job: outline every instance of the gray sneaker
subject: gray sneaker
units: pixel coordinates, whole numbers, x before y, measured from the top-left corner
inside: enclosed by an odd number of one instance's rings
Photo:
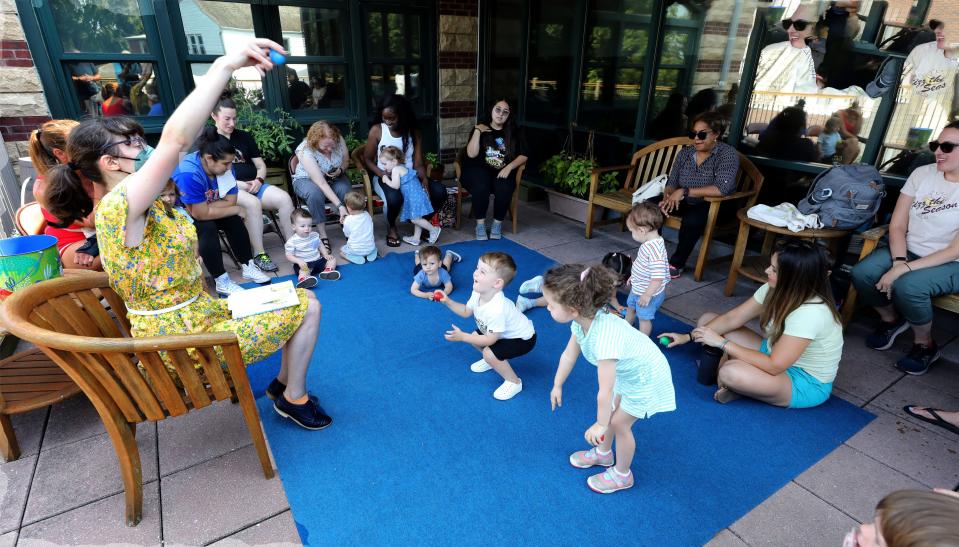
[[[266,253],[260,253],[254,257],[254,264],[261,270],[265,272],[274,272],[278,271],[278,267],[271,259]]]
[[[502,238],[502,221],[494,220],[492,224],[490,232],[489,237],[494,240],[498,240]]]
[[[478,220],[476,226],[476,240],[484,241],[488,239],[486,230],[485,221]]]

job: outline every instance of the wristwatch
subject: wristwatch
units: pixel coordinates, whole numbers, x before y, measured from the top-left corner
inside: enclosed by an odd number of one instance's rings
[[[258,176],[253,179],[261,184],[265,183],[264,182],[264,179],[261,177]]]
[[[907,262],[908,260],[908,258],[904,256],[900,256],[898,257],[894,257],[893,260],[894,262],[898,262],[902,261],[903,262]]]
[[[688,187],[684,187],[682,188],[683,192],[683,197],[684,199],[688,197],[689,192],[689,188]]]

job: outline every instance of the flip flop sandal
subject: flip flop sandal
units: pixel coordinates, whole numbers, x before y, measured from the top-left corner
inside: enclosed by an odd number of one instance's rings
[[[387,236],[387,246],[390,247],[399,247],[400,245],[400,241],[397,237],[391,236]]]
[[[911,416],[920,420],[942,428],[959,435],[959,427],[956,426],[943,419],[938,413],[943,411],[940,409],[936,409],[924,407],[925,411],[930,414],[933,418],[926,417],[915,412],[912,409],[917,407],[914,405],[908,405],[903,407],[904,411]]]
[[[321,238],[320,240],[321,242],[324,246],[326,250],[327,254],[332,254],[332,251],[329,239],[327,238]]]

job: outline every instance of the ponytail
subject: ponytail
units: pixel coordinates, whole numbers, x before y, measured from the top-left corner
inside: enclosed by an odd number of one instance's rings
[[[28,152],[32,163],[39,176],[45,176],[48,170],[59,163],[59,161],[53,151],[57,149],[65,151],[67,147],[67,139],[70,132],[80,123],[70,119],[62,119],[58,120],[51,120],[44,123],[36,130],[31,133],[28,145]]]
[[[618,283],[617,275],[607,267],[600,265],[588,267],[582,264],[569,264],[555,267],[546,272],[544,279],[544,289],[552,293],[563,306],[576,310],[579,314],[585,317],[594,317],[597,311],[605,305],[609,300]]]
[[[196,143],[200,156],[210,155],[216,160],[223,160],[227,155],[231,156],[235,155],[236,151],[230,140],[218,133],[216,127],[211,125],[207,125],[203,129]]]
[[[89,215],[93,209],[93,201],[84,186],[81,177],[74,168],[78,167],[72,164],[66,165],[57,165],[48,170],[46,177],[46,187],[43,197],[43,205],[45,209],[59,220],[59,224],[53,223],[56,227],[64,228]]]

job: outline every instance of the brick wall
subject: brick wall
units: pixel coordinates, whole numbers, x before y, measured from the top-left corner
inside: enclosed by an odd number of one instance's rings
[[[26,143],[32,130],[49,118],[49,111],[40,81],[24,36],[22,26],[13,0],[0,0],[0,75],[0,134],[3,138],[8,153],[13,160],[27,155]]]
[[[478,43],[478,0],[440,0],[438,4],[439,18],[438,53],[439,72],[440,158],[446,167],[447,173],[451,172],[456,153],[464,145],[475,122],[478,78],[477,73]]]
[[[756,9],[759,4],[757,0],[743,0],[739,20],[731,23],[736,0],[714,0],[705,15],[703,32],[700,40],[697,65],[693,76],[692,93],[707,88],[714,88],[722,92],[728,90],[731,84],[737,82],[742,59],[746,51]],[[731,24],[736,24],[736,32],[731,53],[730,64],[725,84],[720,90],[718,85],[727,43],[727,38]]]

